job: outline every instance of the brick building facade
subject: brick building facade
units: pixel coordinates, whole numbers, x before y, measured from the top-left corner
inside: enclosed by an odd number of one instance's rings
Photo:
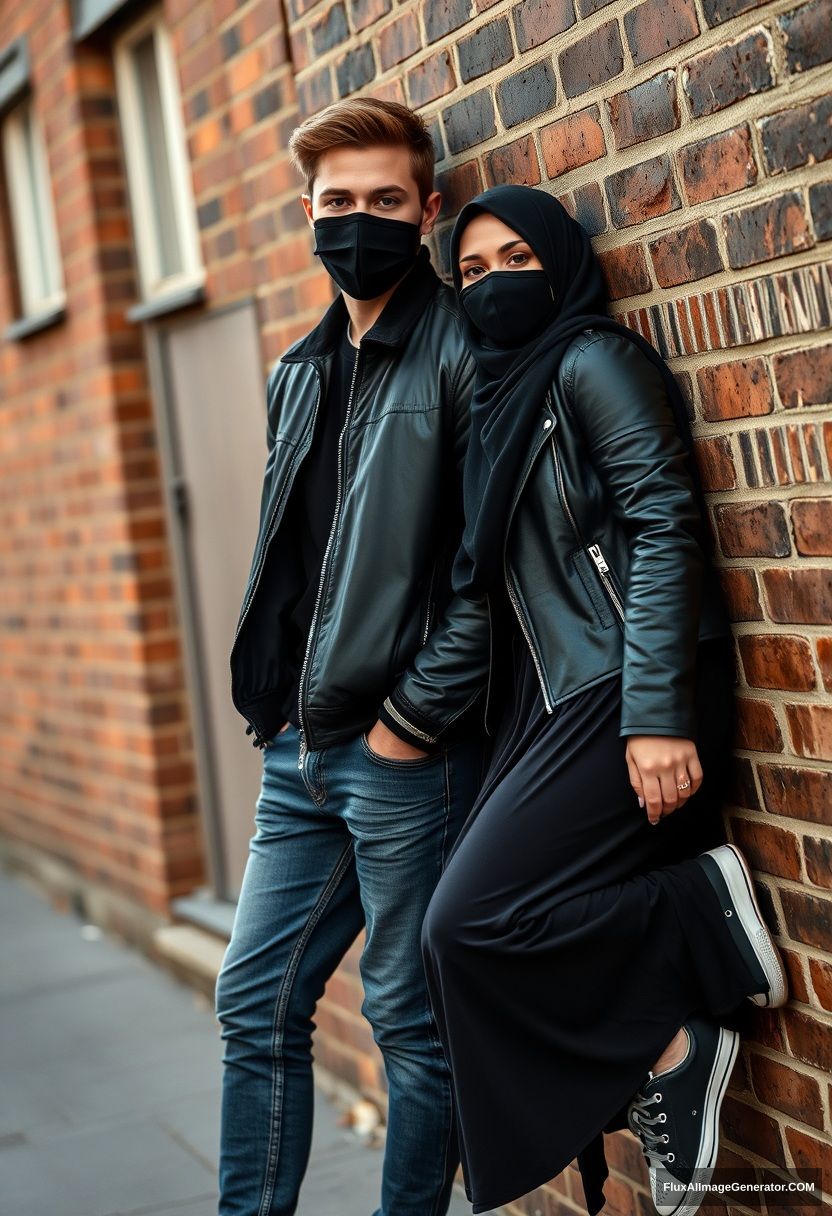
[[[0,226],[0,573],[0,855],[152,951],[152,929],[178,910],[177,899],[211,884],[202,721],[186,654],[192,614],[177,578],[175,492],[160,434],[160,344],[245,304],[256,321],[257,374],[315,322],[332,296],[316,261],[285,146],[293,125],[336,98],[363,92],[406,102],[430,119],[445,205],[432,253],[443,273],[452,217],[469,195],[497,181],[521,181],[554,191],[593,233],[617,313],[665,354],[686,388],[735,628],[739,719],[735,783],[726,806],[731,836],[750,857],[789,966],[793,998],[785,1010],[755,1014],[724,1105],[725,1162],[824,1167],[832,1189],[832,518],[832,3],[828,0],[399,0],[166,0],[163,7],[67,0],[0,0],[0,122],[28,98],[41,129],[63,286],[42,314],[26,309],[26,276],[6,147]],[[139,258],[145,223],[125,141],[128,98],[118,79],[118,55],[151,10],[169,35],[195,237],[187,257],[187,215],[180,232],[187,289],[154,293]],[[361,1018],[356,946],[330,984],[318,1017],[318,1061],[384,1104],[383,1076],[369,1030]],[[640,1153],[628,1132],[609,1140],[611,1211],[650,1213]],[[580,1213],[578,1174],[572,1169],[513,1212]],[[247,833],[252,809],[248,801],[234,812]],[[233,501],[235,480],[214,489]]]

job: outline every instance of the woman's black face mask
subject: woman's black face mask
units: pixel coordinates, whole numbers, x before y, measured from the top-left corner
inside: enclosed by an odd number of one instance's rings
[[[501,346],[513,347],[524,344],[540,333],[554,318],[556,309],[553,290],[545,271],[538,269],[521,270],[492,271],[462,290],[460,297],[462,306],[473,323],[485,336]]]
[[[419,252],[421,237],[419,224],[377,216],[364,212],[353,212],[348,214],[324,217],[313,221],[316,241],[314,253],[320,257],[329,274],[348,296],[361,300],[377,298],[397,283],[412,266]]]

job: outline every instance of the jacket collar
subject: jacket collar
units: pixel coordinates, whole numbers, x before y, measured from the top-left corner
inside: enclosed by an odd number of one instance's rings
[[[376,321],[362,338],[362,342],[371,341],[394,347],[401,344],[416,321],[423,312],[441,282],[431,262],[429,248],[423,244],[413,266],[396,288]],[[307,335],[293,343],[281,357],[280,362],[294,362],[332,354],[350,317],[340,291],[319,322]]]

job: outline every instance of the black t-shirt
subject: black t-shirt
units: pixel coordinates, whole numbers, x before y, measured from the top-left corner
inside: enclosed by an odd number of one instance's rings
[[[318,410],[311,447],[301,464],[294,482],[281,525],[287,551],[287,575],[297,589],[290,602],[282,604],[283,627],[287,638],[287,660],[291,674],[291,690],[284,705],[284,712],[289,721],[298,726],[298,685],[320,580],[323,559],[332,525],[337,496],[338,442],[344,423],[357,350],[348,338],[348,324],[344,329],[333,360],[327,393]]]

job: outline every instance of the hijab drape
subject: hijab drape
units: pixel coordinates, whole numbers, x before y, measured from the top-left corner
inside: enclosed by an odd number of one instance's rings
[[[509,509],[547,392],[570,342],[586,328],[601,329],[620,334],[638,346],[662,374],[678,431],[688,451],[688,467],[703,518],[703,544],[710,550],[712,543],[685,402],[676,379],[657,351],[642,337],[609,316],[604,281],[587,233],[554,197],[540,189],[506,183],[481,192],[462,208],[451,233],[450,256],[454,285],[459,296],[464,287],[458,260],[462,232],[475,214],[492,213],[528,242],[548,277],[554,296],[554,315],[548,325],[525,345],[505,348],[486,338],[461,308],[463,331],[477,367],[471,411],[471,428],[463,478],[465,528],[453,572],[454,591],[473,598],[488,590],[500,576]]]

